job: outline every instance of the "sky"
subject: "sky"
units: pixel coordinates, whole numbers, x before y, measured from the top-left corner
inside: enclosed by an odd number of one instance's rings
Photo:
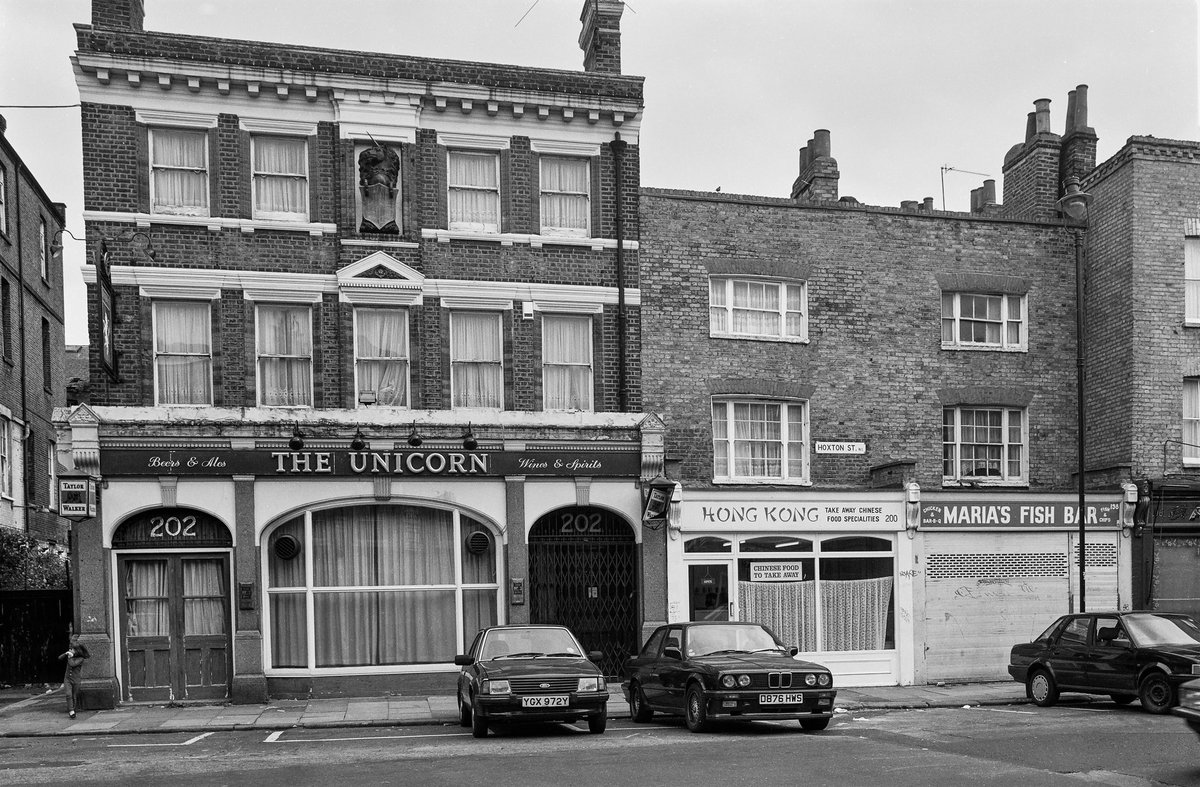
[[[1003,155],[1023,138],[1034,99],[1051,98],[1052,131],[1063,133],[1068,90],[1088,84],[1089,123],[1099,135],[1098,162],[1113,156],[1131,135],[1200,140],[1197,0],[628,0],[621,25],[623,73],[645,77],[641,146],[642,186],[786,197],[798,172],[798,152],[818,129],[828,129],[840,173],[839,193],[870,205],[899,206],[901,201],[933,197],[935,208],[968,211],[970,191],[991,176],[1001,196]],[[581,71],[580,0],[145,0],[147,30]],[[8,121],[7,137],[52,199],[68,204],[68,230],[83,237],[79,109],[77,93],[69,59],[76,45],[73,23],[91,24],[89,0],[0,0],[0,112]],[[63,256],[67,344],[88,342],[80,244],[67,240]]]

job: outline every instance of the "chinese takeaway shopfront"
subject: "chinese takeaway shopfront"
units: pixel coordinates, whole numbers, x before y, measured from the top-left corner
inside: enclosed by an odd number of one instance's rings
[[[688,490],[681,501],[678,523],[671,523],[668,541],[668,620],[728,619],[754,621],[770,627],[788,646],[797,646],[803,656],[831,667],[840,685],[871,686],[912,682],[912,598],[914,541],[907,536],[905,491],[802,493],[780,490],[731,491],[721,490]]]
[[[81,633],[92,654],[84,685],[87,707],[110,707],[115,701],[172,701],[207,698],[259,703],[268,697],[361,695],[453,690],[455,654],[464,652],[479,627],[506,622],[555,622],[574,627],[589,650],[602,650],[613,663],[637,648],[642,578],[640,571],[642,453],[640,442],[517,444],[510,451],[502,441],[468,450],[453,445],[411,448],[402,440],[375,441],[359,452],[347,447],[348,439],[314,440],[296,450],[284,438],[226,440],[226,446],[144,448],[101,439],[97,465],[102,479],[98,515],[75,525],[73,539]]]

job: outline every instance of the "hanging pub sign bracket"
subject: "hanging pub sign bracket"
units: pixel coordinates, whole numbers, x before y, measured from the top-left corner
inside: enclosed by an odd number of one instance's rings
[[[95,478],[86,475],[74,476],[63,475],[59,477],[58,484],[59,516],[78,522],[97,516],[97,483]]]

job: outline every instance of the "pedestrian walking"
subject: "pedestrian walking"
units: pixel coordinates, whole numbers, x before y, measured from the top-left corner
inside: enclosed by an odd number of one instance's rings
[[[70,645],[67,651],[58,658],[66,662],[63,686],[66,697],[68,713],[70,718],[75,718],[80,686],[82,666],[84,662],[89,656],[86,646],[79,643],[78,635],[71,635],[70,640]]]

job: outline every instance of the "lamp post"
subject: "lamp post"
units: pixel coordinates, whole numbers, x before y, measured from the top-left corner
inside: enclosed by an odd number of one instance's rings
[[[1085,315],[1083,237],[1088,216],[1088,206],[1092,195],[1081,191],[1078,177],[1070,176],[1064,183],[1064,196],[1057,201],[1058,208],[1069,217],[1084,224],[1074,230],[1074,243],[1076,274],[1076,311],[1077,419],[1077,463],[1078,507],[1079,612],[1086,612],[1085,566],[1086,562],[1085,545],[1086,541],[1085,466],[1086,429],[1085,406]]]

